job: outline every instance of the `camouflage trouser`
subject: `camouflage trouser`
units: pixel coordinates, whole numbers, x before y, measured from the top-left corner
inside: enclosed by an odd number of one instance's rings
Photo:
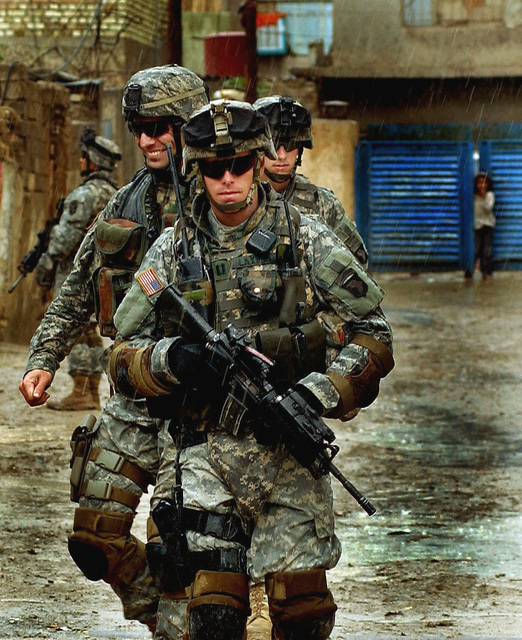
[[[94,428],[93,447],[117,453],[155,478],[158,471],[159,461],[158,434],[161,421],[150,418],[144,402],[133,402],[116,393],[109,400],[103,409]],[[146,621],[150,619],[150,612],[156,610],[159,592],[146,566],[130,585],[110,584],[122,602],[125,618]],[[92,462],[88,462],[85,474],[85,482],[90,480],[109,484],[116,488],[128,491],[141,497],[142,490],[128,478],[121,474],[112,472]],[[103,500],[82,496],[80,500],[80,507],[103,510],[110,513],[134,515],[134,511],[129,507],[113,500]]]
[[[71,377],[82,376],[87,376],[100,377],[103,372],[101,361],[104,351],[103,341],[97,329],[97,324],[91,322],[86,326],[82,335],[72,349],[67,359],[68,365],[68,372]]]
[[[180,454],[184,506],[189,508],[237,515],[254,523],[251,547],[248,553],[248,574],[253,583],[262,582],[267,573],[335,567],[342,549],[334,531],[333,500],[329,477],[316,480],[282,449],[275,452],[256,443],[252,436],[237,438],[223,432],[209,434],[209,441],[186,449]],[[155,636],[156,640],[182,640],[186,622],[185,613],[187,600],[174,600],[162,597],[158,610],[158,628]],[[169,439],[160,437],[166,448],[162,454],[161,468],[151,506],[161,497],[170,495],[170,489],[174,481],[174,448]],[[188,531],[187,536],[190,551],[197,551],[237,546],[233,543]]]

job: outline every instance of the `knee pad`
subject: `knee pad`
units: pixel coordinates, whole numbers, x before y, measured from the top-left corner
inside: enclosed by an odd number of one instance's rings
[[[68,540],[68,546],[70,555],[79,568],[89,580],[96,581],[102,579],[110,584],[129,583],[133,578],[146,564],[144,544],[129,533],[134,519],[134,515],[113,513],[101,510],[86,508],[78,508],[75,512],[73,533]]]
[[[269,603],[270,615],[273,625],[273,637],[279,640],[327,640],[334,626],[336,606],[332,595],[327,586],[326,572],[322,569],[305,571],[285,572],[270,574],[266,579],[266,586]]]
[[[249,612],[249,604],[248,582],[246,574],[224,572],[198,571],[191,589],[191,597],[187,609],[188,631],[187,640],[243,640],[246,636],[246,623]]]

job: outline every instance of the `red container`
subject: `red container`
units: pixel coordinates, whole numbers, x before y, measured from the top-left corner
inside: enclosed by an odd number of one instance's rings
[[[210,77],[232,77],[245,75],[246,55],[246,34],[243,32],[222,32],[209,35],[205,37],[204,47],[205,53],[205,74]]]

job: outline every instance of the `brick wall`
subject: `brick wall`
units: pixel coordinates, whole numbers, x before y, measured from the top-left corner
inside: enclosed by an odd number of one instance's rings
[[[98,4],[96,0],[85,1],[57,0],[0,0],[0,37],[7,38],[32,36],[45,38],[58,37],[62,40],[81,37],[89,26]],[[116,0],[103,2],[99,14],[102,38],[109,39],[122,35],[138,42],[151,46],[155,44],[154,39],[159,30],[163,39],[166,24],[167,0],[159,0],[152,2],[145,0]],[[90,32],[94,38],[95,27]],[[96,19],[93,26],[96,27]]]
[[[71,139],[69,117],[69,90],[55,83],[29,80],[26,66],[21,65],[0,65],[0,85],[4,103],[0,109],[0,131],[8,132],[0,146],[1,180],[0,245],[0,340],[23,343],[28,341],[40,320],[48,300],[43,290],[35,284],[33,276],[29,274],[10,295],[6,291],[19,275],[17,266],[22,258],[35,245],[37,232],[45,225],[46,219],[53,216],[58,199],[67,193],[67,173],[70,163]]]

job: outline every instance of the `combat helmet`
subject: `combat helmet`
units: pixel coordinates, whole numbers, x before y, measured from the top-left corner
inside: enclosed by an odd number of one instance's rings
[[[114,169],[117,161],[121,160],[121,153],[118,145],[111,140],[101,136],[97,136],[95,130],[90,127],[86,127],[80,139],[80,145],[83,155],[86,159],[104,169],[111,171]]]
[[[279,96],[272,96],[259,99],[253,104],[254,108],[264,115],[268,120],[274,142],[276,149],[284,142],[290,142],[299,143],[302,147],[313,148],[313,139],[311,131],[311,114],[305,107],[298,102],[290,98]]]
[[[265,155],[272,159],[277,159],[268,123],[264,116],[247,103],[233,100],[220,99],[213,101],[196,111],[182,129],[182,133],[185,145],[183,149],[183,171],[188,178],[196,174],[198,191],[203,190],[203,179],[197,163],[204,160],[231,157],[248,151],[255,152],[256,156],[254,167],[254,180],[246,200],[242,202],[218,206],[220,210],[229,212],[239,210],[251,203],[260,180],[261,160]]]
[[[143,118],[168,118],[180,124],[187,121],[191,114],[197,109],[208,103],[208,87],[195,73],[181,66],[172,64],[153,67],[139,71],[130,78],[124,87],[122,105],[122,113],[126,122],[131,123],[136,117]]]

